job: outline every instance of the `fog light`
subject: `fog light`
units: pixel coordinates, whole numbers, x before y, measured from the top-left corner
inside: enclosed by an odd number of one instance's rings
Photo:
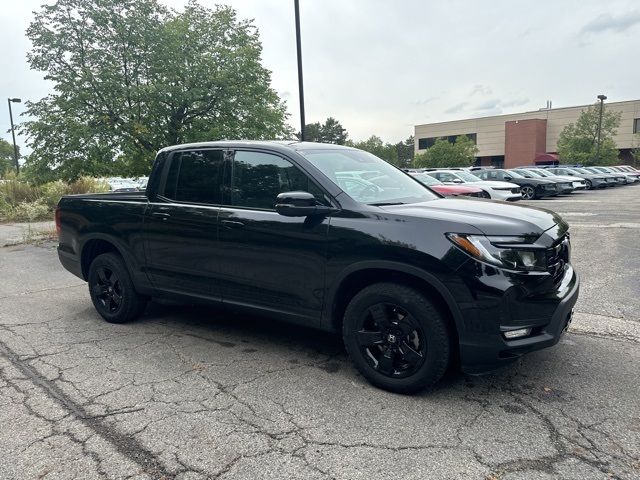
[[[528,336],[531,332],[532,328],[521,328],[523,329],[519,329],[503,332],[504,337],[507,339],[514,339]]]

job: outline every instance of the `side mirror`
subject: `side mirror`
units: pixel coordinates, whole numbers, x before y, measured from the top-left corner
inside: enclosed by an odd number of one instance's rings
[[[502,178],[504,178],[504,181],[508,181],[513,179],[514,178],[508,175],[506,175]]]
[[[277,196],[275,209],[278,214],[289,217],[306,217],[314,215],[327,215],[335,211],[335,209],[323,205],[319,205],[316,199],[311,193],[299,191],[281,193]]]
[[[452,181],[454,182],[452,183],[459,184],[464,182],[462,180],[458,178],[454,178]]]

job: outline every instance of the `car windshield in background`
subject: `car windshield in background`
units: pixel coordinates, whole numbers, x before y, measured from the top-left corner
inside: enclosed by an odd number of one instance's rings
[[[478,177],[472,174],[465,171],[458,171],[454,174],[464,181],[470,183],[480,182],[483,180]]]
[[[543,178],[543,175],[533,170],[524,170],[532,176],[538,178]]]
[[[504,173],[513,178],[526,178],[517,172],[512,170],[510,170]]]
[[[422,183],[429,186],[438,185],[442,185],[443,183],[437,179],[425,173],[420,173],[411,175]]]
[[[356,150],[335,150],[310,150],[300,152],[304,157],[356,201],[373,205],[385,205],[423,202],[440,198],[420,183],[383,160],[367,152]]]

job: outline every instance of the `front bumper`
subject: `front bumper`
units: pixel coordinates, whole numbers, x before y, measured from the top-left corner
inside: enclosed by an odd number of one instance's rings
[[[565,273],[558,285],[550,289],[548,285],[554,285],[552,279],[533,278],[529,280],[517,279],[499,275],[489,279],[486,286],[511,285],[499,294],[499,289],[475,292],[476,301],[463,309],[465,327],[463,332],[459,332],[461,368],[465,373],[474,374],[486,373],[498,369],[511,363],[526,353],[555,345],[558,341],[570,322],[573,308],[578,298],[580,281],[578,275],[568,264]],[[531,334],[527,337],[511,340],[505,339],[502,332],[521,328],[532,328]]]
[[[521,193],[515,193],[511,190],[501,190],[491,189],[490,196],[491,194],[491,199],[497,200],[508,201],[517,201],[523,198]]]

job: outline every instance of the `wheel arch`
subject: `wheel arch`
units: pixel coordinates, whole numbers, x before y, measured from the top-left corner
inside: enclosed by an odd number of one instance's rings
[[[99,255],[110,252],[119,254],[125,261],[125,265],[131,274],[130,262],[134,261],[131,256],[126,254],[124,249],[117,240],[107,235],[98,234],[94,234],[84,239],[81,249],[81,253],[80,257],[82,274],[84,279],[87,280],[88,276],[89,267],[92,261]]]
[[[344,313],[348,303],[355,294],[370,285],[383,282],[393,282],[409,286],[427,294],[445,316],[450,325],[456,349],[459,342],[459,332],[462,331],[463,319],[459,308],[453,296],[445,286],[435,275],[413,266],[395,262],[374,262],[362,262],[345,269],[338,277],[334,283],[335,287],[329,292],[323,317],[324,327],[328,330],[340,332]]]

